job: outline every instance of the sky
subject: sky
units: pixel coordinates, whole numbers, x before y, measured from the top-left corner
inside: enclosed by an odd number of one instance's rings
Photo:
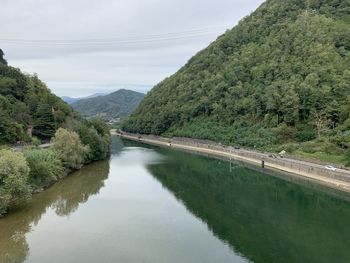
[[[0,48],[5,52],[5,57],[10,65],[21,68],[26,73],[37,73],[40,77],[57,96],[81,97],[97,93],[108,93],[124,88],[145,93],[165,78],[173,74],[195,54],[206,47],[218,37],[256,9],[265,0],[98,0],[0,0]]]

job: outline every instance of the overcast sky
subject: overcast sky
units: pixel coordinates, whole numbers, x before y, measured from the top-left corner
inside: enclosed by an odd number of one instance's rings
[[[55,94],[61,96],[66,95],[75,97],[88,95],[98,92],[110,92],[123,88],[146,92],[164,78],[174,73],[196,53],[207,46],[227,29],[232,28],[239,20],[248,15],[265,0],[98,0],[0,0],[0,44],[10,65],[18,67],[28,73],[37,73]]]

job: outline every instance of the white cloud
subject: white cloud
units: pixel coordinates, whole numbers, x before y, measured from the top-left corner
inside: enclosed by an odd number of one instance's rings
[[[75,0],[2,0],[0,12],[0,46],[4,51],[9,64],[19,67],[29,73],[37,73],[57,95],[81,96],[103,91],[113,91],[123,87],[145,92],[164,78],[175,72],[194,54],[204,48],[227,29],[231,27],[261,4],[263,0],[150,0],[103,0],[99,1]],[[4,41],[4,39],[22,39],[22,41]],[[92,39],[100,39],[96,44]]]

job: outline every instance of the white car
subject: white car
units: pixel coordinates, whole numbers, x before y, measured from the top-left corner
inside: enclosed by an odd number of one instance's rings
[[[326,165],[325,168],[325,169],[333,171],[336,171],[336,168],[334,166],[330,165]]]

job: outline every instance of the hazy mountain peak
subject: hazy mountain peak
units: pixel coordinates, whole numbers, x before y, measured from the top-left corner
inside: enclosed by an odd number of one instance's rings
[[[130,90],[122,89],[106,95],[96,95],[98,96],[84,98],[72,103],[72,107],[86,117],[100,117],[106,120],[109,120],[126,117],[137,107],[145,95],[145,94]]]

